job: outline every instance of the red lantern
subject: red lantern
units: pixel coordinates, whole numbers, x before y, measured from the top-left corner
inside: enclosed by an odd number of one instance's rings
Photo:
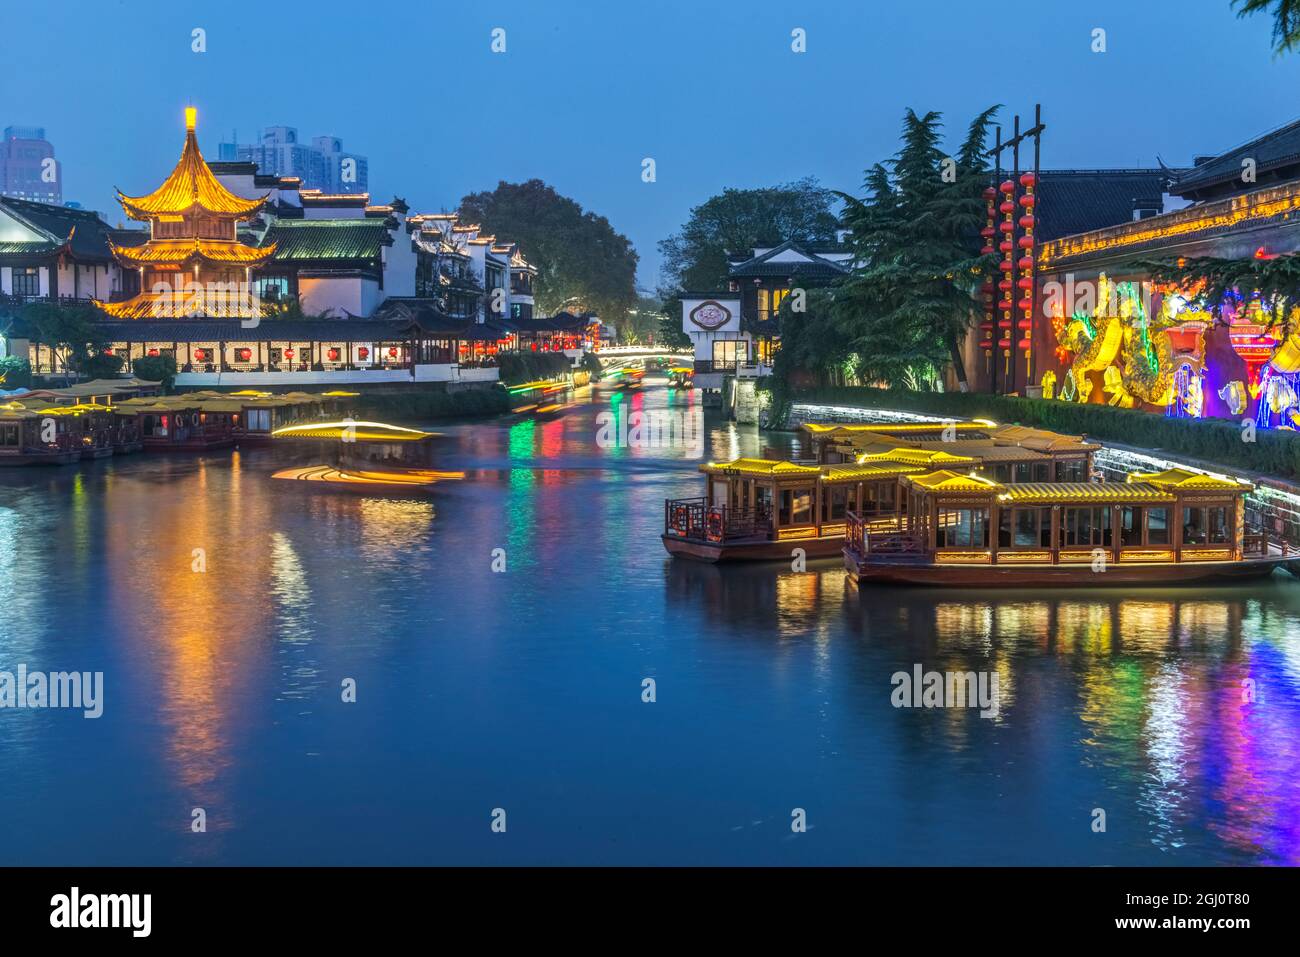
[[[1032,208],[1036,201],[1034,194],[1031,193],[1022,195],[1019,199],[1019,202],[1022,207],[1028,208]]]
[[[148,357],[155,357],[159,356],[159,350],[155,348],[153,349],[149,349],[147,353]]]
[[[991,200],[995,198],[997,194],[996,188],[989,186],[983,192],[983,197],[987,200]]]
[[[1016,281],[1016,286],[1022,290],[1030,290],[1034,284],[1031,278],[1023,277]]]
[[[248,348],[242,348],[238,350],[238,358],[242,361],[248,362],[251,358],[251,350]]]
[[[337,361],[340,357],[340,350],[337,348],[329,348],[327,352],[327,356],[330,361]]]
[[[360,359],[367,359],[369,355],[369,349],[363,346],[358,348],[358,355]]]
[[[1021,186],[1028,188],[1033,187],[1036,183],[1036,175],[1031,171],[1027,171],[1020,176],[1019,181]]]
[[[1014,212],[1015,205],[1009,198],[1000,204],[999,211],[1003,214],[1008,214]]]
[[[990,226],[986,226],[981,230],[980,234],[982,237],[989,238],[993,237],[995,233],[995,229]]]
[[[1031,230],[1035,227],[1035,217],[1031,214],[1027,214],[1020,217],[1018,222],[1022,229]]]
[[[1009,291],[1012,287],[1010,278],[999,281],[998,288],[1004,292]]]
[[[535,352],[538,350],[538,346],[536,342],[531,343],[531,350]]]
[[[989,255],[993,253],[994,249],[992,245],[986,245],[980,249],[981,255]]]
[[[1010,194],[1014,192],[1015,186],[1011,180],[1006,180],[1000,184],[999,188],[1003,194]]]
[[[1010,259],[1000,262],[999,269],[1003,272],[1009,273],[1013,271],[1014,267]]]
[[[195,359],[199,361],[205,361],[209,357],[206,349],[197,349],[193,351]]]
[[[295,354],[293,349],[284,349],[283,352],[283,356],[287,359],[293,359]]]
[[[1010,221],[1004,221],[999,224],[999,228],[1002,232],[1010,234],[1015,228],[1015,224]]]
[[[1034,262],[1031,256],[1026,255],[1018,261],[1018,267],[1023,270],[1030,270],[1034,267]]]
[[[398,351],[396,347],[390,347],[387,354],[391,357],[395,357],[398,355]]]
[[[1032,248],[1034,244],[1033,236],[1022,236],[1018,239],[1019,248],[1027,250]]]
[[[1033,308],[1033,303],[1028,297],[1017,301],[1017,308],[1024,312],[1030,312]]]

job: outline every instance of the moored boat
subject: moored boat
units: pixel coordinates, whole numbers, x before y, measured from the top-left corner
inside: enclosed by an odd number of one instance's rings
[[[1004,484],[983,475],[945,470],[902,476],[899,481],[904,516],[897,529],[880,531],[855,512],[847,515],[844,561],[852,582],[975,587],[1169,585],[1259,578],[1297,559],[1297,551],[1286,542],[1245,524],[1244,499],[1252,484],[1173,468],[1159,472],[1131,474],[1125,482],[1043,483]]]

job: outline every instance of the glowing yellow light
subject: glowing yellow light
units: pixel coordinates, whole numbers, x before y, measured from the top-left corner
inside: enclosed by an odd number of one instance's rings
[[[196,129],[197,115],[197,111],[195,107],[185,107],[185,115],[186,131],[193,131]]]

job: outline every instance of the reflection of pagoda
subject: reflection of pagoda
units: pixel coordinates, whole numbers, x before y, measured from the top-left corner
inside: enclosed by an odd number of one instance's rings
[[[138,246],[112,246],[112,253],[123,268],[139,270],[141,294],[119,303],[100,303],[100,308],[113,317],[123,319],[204,316],[218,318],[248,318],[262,313],[251,293],[251,270],[266,263],[275,253],[275,243],[257,249],[237,241],[237,223],[254,217],[268,198],[246,200],[228,191],[213,175],[200,153],[195,133],[196,109],[186,108],[186,140],[179,162],[164,183],[148,195],[130,198],[118,191],[118,199],[129,218],[151,223],[150,241]]]

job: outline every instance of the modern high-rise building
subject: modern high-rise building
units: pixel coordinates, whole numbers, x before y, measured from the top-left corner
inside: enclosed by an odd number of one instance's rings
[[[0,195],[58,205],[62,202],[62,166],[54,157],[54,148],[45,138],[45,128],[37,127],[11,126],[5,128],[0,146]]]
[[[368,192],[368,162],[365,156],[343,151],[341,138],[331,136],[319,136],[312,139],[310,144],[299,142],[297,129],[286,126],[272,126],[263,131],[258,144],[219,143],[219,161],[253,161],[261,174],[300,178],[304,189],[318,189],[327,194]]]

